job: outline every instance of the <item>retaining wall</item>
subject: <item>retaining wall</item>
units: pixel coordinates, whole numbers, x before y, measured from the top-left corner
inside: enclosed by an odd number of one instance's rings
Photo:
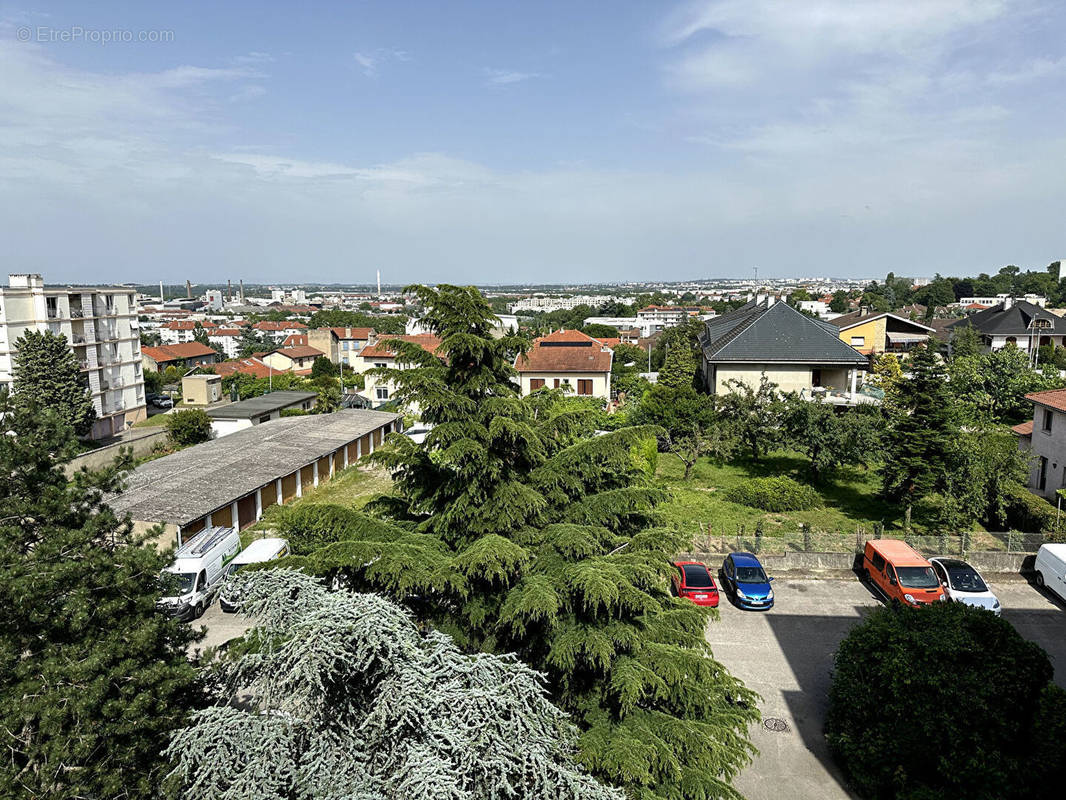
[[[843,571],[857,569],[861,564],[861,553],[828,553],[797,551],[790,551],[783,554],[763,554],[758,557],[771,575],[777,571]],[[1035,555],[1028,553],[1010,553],[990,551],[974,551],[965,553],[964,558],[982,573],[1015,574],[1032,572]],[[693,560],[707,563],[715,571],[727,554],[719,553],[696,552],[679,554],[679,560]]]

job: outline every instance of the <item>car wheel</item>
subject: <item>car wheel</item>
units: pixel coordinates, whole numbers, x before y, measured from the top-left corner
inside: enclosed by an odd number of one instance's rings
[[[1045,584],[1044,578],[1041,572],[1037,571],[1035,575],[1035,582],[1038,587],[1044,588]]]
[[[195,604],[193,611],[193,619],[199,619],[203,614],[205,610],[204,605],[202,602]]]

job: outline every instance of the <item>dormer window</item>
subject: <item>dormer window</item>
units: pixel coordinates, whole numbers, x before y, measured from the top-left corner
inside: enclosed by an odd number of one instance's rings
[[[1052,326],[1052,321],[1047,319],[1039,318],[1033,320],[1033,328],[1050,329]]]

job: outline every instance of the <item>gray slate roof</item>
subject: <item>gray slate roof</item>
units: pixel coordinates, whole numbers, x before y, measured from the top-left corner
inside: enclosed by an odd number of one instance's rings
[[[314,462],[346,444],[399,418],[399,414],[357,409],[343,409],[331,414],[284,418],[248,428],[143,464],[130,473],[125,492],[109,498],[109,503],[119,516],[128,512],[135,521],[164,522],[184,525],[231,503],[242,496]]]
[[[706,360],[711,363],[797,363],[846,365],[859,367],[868,365],[868,358],[839,339],[839,329],[827,322],[806,316],[782,301],[768,307],[753,301],[730,313],[707,321],[699,342]]]
[[[221,419],[248,419],[279,410],[317,398],[317,393],[313,392],[289,391],[275,391],[260,396],[214,408],[209,408],[206,413],[212,418]]]
[[[989,309],[983,310],[950,324],[948,328],[954,331],[971,324],[980,333],[988,335],[1018,335],[1023,336],[1045,334],[1066,334],[1066,321],[1049,311],[1027,301],[1014,301],[1011,308],[1004,310],[1002,303]],[[1029,327],[1034,319],[1049,320],[1051,327],[1035,329]]]

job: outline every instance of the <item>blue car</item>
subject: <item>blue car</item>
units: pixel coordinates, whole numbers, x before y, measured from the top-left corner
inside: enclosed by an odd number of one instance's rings
[[[722,588],[728,593],[739,608],[750,610],[766,610],[774,606],[774,595],[770,584],[773,579],[768,577],[757,557],[748,552],[734,552],[725,558],[721,571]]]

